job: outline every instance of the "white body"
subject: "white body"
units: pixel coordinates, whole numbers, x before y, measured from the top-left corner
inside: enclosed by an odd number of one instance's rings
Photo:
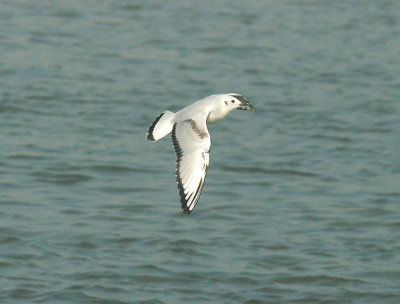
[[[147,134],[147,139],[151,141],[157,141],[172,132],[172,138],[177,158],[177,162],[176,173],[178,188],[180,192],[182,207],[184,213],[190,213],[196,205],[202,190],[209,161],[209,153],[211,145],[210,137],[207,127],[207,123],[212,123],[221,120],[230,112],[235,109],[255,110],[244,97],[238,94],[232,93],[230,94],[224,94],[212,95],[197,101],[190,105],[175,113],[168,111],[161,114],[153,123],[150,127]]]

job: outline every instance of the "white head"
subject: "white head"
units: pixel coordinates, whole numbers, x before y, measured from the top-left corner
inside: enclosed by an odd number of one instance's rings
[[[210,123],[218,121],[222,119],[230,112],[235,109],[242,110],[254,111],[255,110],[248,100],[239,94],[235,93],[230,93],[228,94],[221,94],[210,96],[215,100],[213,105],[213,109],[210,113],[208,117],[207,122],[211,122]]]
[[[254,111],[255,109],[246,98],[239,94],[235,93],[232,93],[228,94],[223,94],[224,98],[223,96],[225,106],[229,106],[233,107],[233,109],[243,110]]]

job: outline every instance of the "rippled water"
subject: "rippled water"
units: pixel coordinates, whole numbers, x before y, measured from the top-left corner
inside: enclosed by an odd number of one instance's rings
[[[400,297],[400,131],[400,34],[400,6],[398,1],[279,1],[213,2],[153,1],[2,1],[0,14],[0,303],[400,303]],[[205,188],[195,211],[189,216],[182,215],[175,180],[175,157],[170,138],[151,144],[144,139],[148,126],[165,108],[174,112],[205,95],[235,91],[247,97],[258,110],[253,113],[238,111],[209,128],[213,145]]]

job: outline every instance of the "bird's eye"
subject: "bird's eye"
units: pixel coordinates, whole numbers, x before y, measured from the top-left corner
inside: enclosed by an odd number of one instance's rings
[[[232,100],[231,99],[231,103],[234,103],[236,101]]]

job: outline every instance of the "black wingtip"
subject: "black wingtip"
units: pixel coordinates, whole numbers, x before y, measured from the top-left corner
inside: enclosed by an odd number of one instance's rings
[[[176,131],[177,123],[175,123],[172,130],[172,136],[171,134],[173,144],[177,159],[176,162],[176,180],[180,198],[181,206],[183,214],[189,215],[194,209],[199,199],[203,189],[205,180],[205,175],[200,181],[197,190],[190,195],[188,199],[186,199],[187,194],[185,194],[185,189],[184,189],[182,181],[180,177],[180,162],[183,155],[183,152],[180,146],[176,136]],[[205,165],[205,173],[207,170],[209,165]],[[192,202],[188,205],[189,200]]]
[[[190,215],[191,212],[188,207],[184,207],[186,208],[183,208],[183,214],[188,215]]]
[[[173,144],[177,159],[176,162],[176,178],[177,186],[179,191],[181,206],[183,213],[188,215],[191,211],[190,212],[189,208],[186,203],[184,190],[182,182],[180,178],[180,171],[179,173],[180,167],[180,162],[182,155],[183,152],[179,145],[178,141],[176,137],[176,128],[177,124],[175,123],[173,127],[171,135]]]

